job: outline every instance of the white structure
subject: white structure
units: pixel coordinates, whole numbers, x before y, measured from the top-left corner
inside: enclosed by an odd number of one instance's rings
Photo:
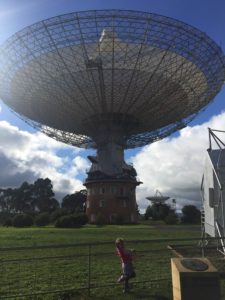
[[[207,157],[205,163],[204,171],[202,179],[201,190],[203,208],[202,215],[202,235],[208,234],[212,237],[221,237],[220,241],[222,246],[223,252],[225,252],[224,240],[221,238],[225,236],[225,144],[221,140],[214,132],[225,133],[224,131],[213,130],[209,129],[209,141],[210,143],[209,148],[207,151]],[[212,141],[217,145],[216,149],[212,149]]]
[[[163,196],[158,189],[157,191],[156,189],[156,192],[154,196],[150,196],[145,198],[150,201],[151,201],[152,204],[163,204],[169,199],[171,198],[167,196]]]

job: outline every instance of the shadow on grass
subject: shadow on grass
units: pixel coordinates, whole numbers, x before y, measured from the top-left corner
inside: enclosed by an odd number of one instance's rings
[[[131,293],[124,298],[127,299],[141,299],[145,300],[143,299],[154,300],[171,300],[171,298],[170,297],[166,297],[161,295],[157,295],[149,293],[150,294],[144,293],[140,293],[134,292],[136,293]]]
[[[102,296],[93,295],[88,297],[88,296],[78,294],[62,295],[58,298],[53,299],[56,300],[54,299],[64,300],[106,300],[104,299],[111,300],[116,300],[114,299],[121,300],[166,300],[172,300],[170,299],[172,298],[159,295],[155,295],[148,293],[150,294],[145,293],[129,292],[131,293],[123,294],[124,293],[114,295]]]
[[[171,289],[167,286],[161,286],[160,289],[152,286],[151,287],[141,286],[133,286],[131,283],[130,287],[131,289],[129,293],[123,294],[123,286],[118,286],[114,288],[108,290],[99,288],[97,289],[93,289],[90,296],[87,295],[87,291],[79,292],[70,292],[62,294],[59,298],[53,300],[107,300],[136,300],[171,300],[172,296]]]

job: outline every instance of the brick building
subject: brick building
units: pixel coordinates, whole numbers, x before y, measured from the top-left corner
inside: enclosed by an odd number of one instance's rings
[[[91,223],[95,223],[99,215],[104,219],[106,223],[111,223],[113,224],[122,222],[127,223],[137,223],[137,214],[136,191],[136,186],[142,183],[136,180],[136,173],[135,169],[131,166],[124,163],[123,174],[111,176],[105,174],[99,170],[98,161],[97,157],[89,156],[89,160],[92,162],[92,166],[89,172],[88,171],[88,176],[84,185],[86,186],[87,190],[87,197],[86,212],[88,216]]]

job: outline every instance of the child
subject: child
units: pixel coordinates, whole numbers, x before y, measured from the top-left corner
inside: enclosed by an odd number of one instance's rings
[[[128,283],[129,279],[134,278],[136,275],[134,271],[134,270],[132,262],[133,258],[134,250],[131,250],[125,249],[124,242],[125,241],[121,238],[117,238],[115,242],[117,254],[121,259],[122,267],[122,271],[123,273],[118,280],[118,283],[124,282],[124,288],[123,292],[125,293],[129,292],[129,285]]]

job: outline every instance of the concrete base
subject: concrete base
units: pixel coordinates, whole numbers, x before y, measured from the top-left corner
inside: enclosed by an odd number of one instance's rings
[[[185,258],[172,258],[171,261],[172,276],[173,292],[173,300],[220,300],[220,285],[219,276],[218,272],[208,259],[204,258],[196,258],[201,261],[209,266],[205,271],[196,271],[183,266],[182,261]],[[192,259],[195,260],[195,258]]]

